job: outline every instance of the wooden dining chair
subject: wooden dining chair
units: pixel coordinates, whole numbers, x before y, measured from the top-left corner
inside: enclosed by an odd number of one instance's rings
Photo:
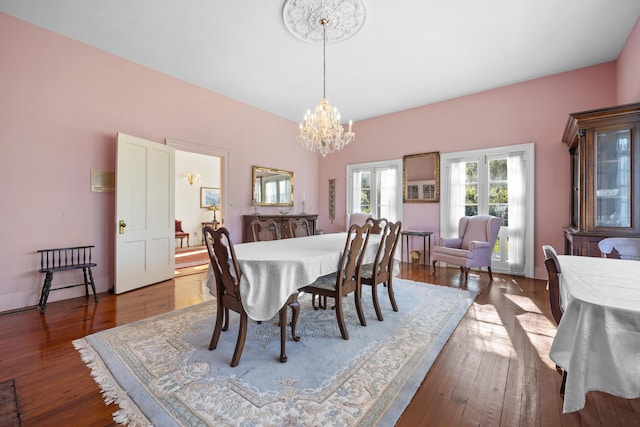
[[[262,241],[279,240],[281,237],[279,229],[276,223],[273,219],[261,220],[256,219],[251,221],[250,226],[252,232],[253,240],[257,242],[258,241]]]
[[[550,304],[552,315],[556,324],[559,325],[563,312],[561,302],[559,276],[561,269],[555,248],[550,245],[543,245],[542,247],[545,258],[545,264],[548,275],[548,283]],[[562,381],[559,394],[564,395],[567,373],[560,367],[556,364],[556,370],[562,374]]]
[[[371,223],[372,225],[371,233],[376,234],[380,234],[384,229],[384,228],[388,222],[387,218],[382,218],[376,219],[372,217],[368,217],[366,221],[367,223]]]
[[[395,223],[387,223],[383,229],[380,243],[373,263],[363,265],[361,269],[361,284],[372,286],[372,295],[374,308],[379,321],[384,321],[379,302],[377,288],[378,283],[386,285],[388,294],[393,310],[397,312],[398,308],[395,300],[393,288],[393,274],[394,256],[400,237],[402,224],[400,220]]]
[[[598,242],[599,249],[603,257],[636,260],[640,260],[640,238],[611,237],[613,238],[606,238]]]
[[[234,311],[240,315],[238,336],[233,356],[230,364],[232,368],[238,365],[245,345],[248,325],[248,316],[243,305],[240,290],[240,283],[242,274],[228,230],[223,227],[216,230],[209,226],[204,226],[203,232],[215,279],[216,298],[217,308],[215,326],[208,350],[214,350],[217,346],[222,331],[227,331],[229,326],[229,312]],[[297,293],[290,296],[286,303],[292,310],[291,332],[294,341],[299,341],[295,331],[300,308],[297,299]],[[281,349],[280,362],[286,361],[285,347],[286,329],[286,310],[280,309],[281,338]]]
[[[288,221],[288,227],[291,238],[300,237],[304,237],[312,235],[310,226],[308,222],[305,218],[290,218]]]
[[[345,246],[340,259],[337,272],[320,277],[311,284],[300,289],[300,291],[335,299],[335,308],[338,325],[343,339],[348,341],[349,337],[344,319],[342,303],[342,298],[353,292],[357,312],[361,325],[366,327],[366,322],[361,303],[361,296],[362,290],[360,278],[360,273],[371,229],[371,224],[360,226],[354,224],[350,228],[346,240]]]

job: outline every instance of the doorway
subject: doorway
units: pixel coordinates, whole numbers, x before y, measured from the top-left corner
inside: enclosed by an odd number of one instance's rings
[[[181,249],[178,239],[176,242],[176,275],[186,275],[178,273],[178,268],[182,265],[186,265],[182,272],[188,274],[188,270],[196,270],[204,265],[205,272],[208,261],[208,255],[202,241],[202,231],[203,223],[211,223],[215,219],[222,225],[225,221],[225,216],[228,211],[228,170],[227,166],[228,152],[220,148],[167,139],[166,144],[175,148],[175,219],[181,221],[183,230],[189,234],[189,249],[187,249],[186,238]],[[213,202],[217,206],[215,211],[209,208]],[[188,179],[190,173],[192,178]]]
[[[222,223],[224,212],[220,207],[221,178],[220,157],[185,151],[175,150],[175,218],[180,221],[184,232],[189,234],[189,247],[203,246],[202,235],[202,229],[205,223],[211,223],[214,219],[214,213],[217,222]],[[182,249],[180,245],[180,241],[176,240],[176,252],[187,247],[187,239],[182,239]],[[215,210],[213,210],[210,197],[217,197],[214,202]]]

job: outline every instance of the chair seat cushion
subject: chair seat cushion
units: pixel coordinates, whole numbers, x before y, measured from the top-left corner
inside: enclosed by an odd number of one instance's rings
[[[434,247],[434,254],[437,253],[451,256],[461,258],[472,258],[472,252],[468,250],[455,248],[451,248],[440,246]]]
[[[372,263],[370,264],[366,264],[362,265],[360,275],[361,278],[369,279],[373,277],[374,264]]]
[[[335,290],[336,286],[337,276],[334,272],[330,274],[318,277],[312,284],[308,285],[308,287],[323,289],[330,290]]]

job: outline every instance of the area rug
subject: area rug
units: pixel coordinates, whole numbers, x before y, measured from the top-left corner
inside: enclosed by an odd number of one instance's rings
[[[277,318],[262,323],[250,322],[246,344],[239,365],[233,369],[229,366],[237,336],[238,316],[232,313],[230,330],[222,333],[217,349],[207,351],[215,320],[215,300],[97,333],[72,342],[100,386],[107,403],[115,402],[121,407],[114,415],[114,421],[129,425],[238,426],[313,426],[336,425],[350,426],[393,425],[407,406],[440,351],[476,296],[468,291],[397,279],[393,283],[400,312],[393,312],[384,288],[379,288],[384,321],[378,321],[371,303],[370,288],[365,287],[364,308],[368,326],[360,326],[351,296],[342,302],[350,340],[341,339],[334,310],[312,310],[309,295],[300,295],[301,311],[298,326],[301,342],[287,341],[288,363],[279,363],[279,329]]]

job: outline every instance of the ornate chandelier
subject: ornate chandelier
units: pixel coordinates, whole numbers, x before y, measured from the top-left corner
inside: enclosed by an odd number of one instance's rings
[[[348,132],[345,132],[343,127],[340,122],[340,115],[336,107],[331,106],[330,102],[326,97],[326,29],[327,19],[323,18],[319,21],[323,29],[323,97],[320,101],[312,114],[308,109],[304,117],[304,122],[300,124],[300,132],[297,138],[299,142],[311,151],[318,151],[324,158],[329,153],[341,150],[350,142],[355,140],[355,134],[352,130],[352,120],[349,121],[349,125]]]

